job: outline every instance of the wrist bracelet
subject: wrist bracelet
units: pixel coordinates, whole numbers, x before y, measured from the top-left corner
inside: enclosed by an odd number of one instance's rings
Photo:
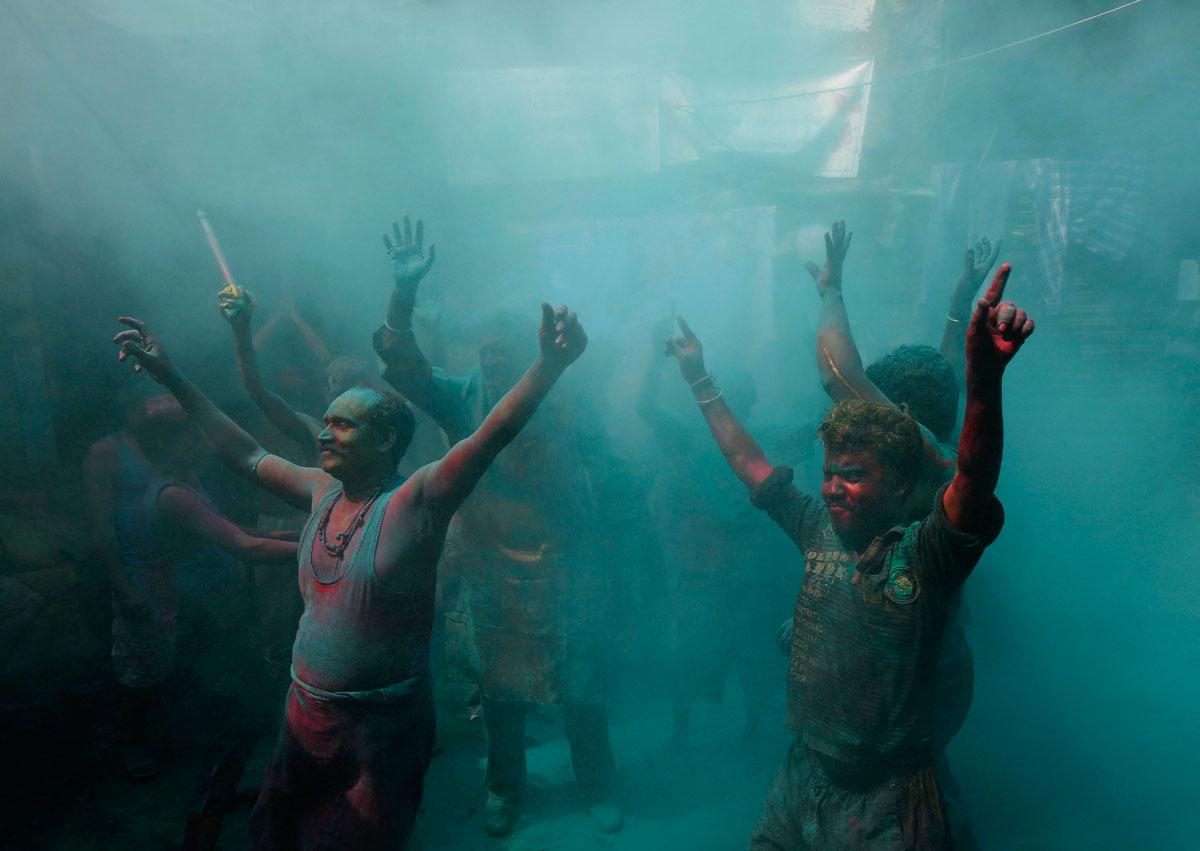
[[[413,330],[411,327],[407,329],[397,329],[391,325],[385,318],[383,325],[385,329],[386,329],[394,335],[398,336],[415,335]]]
[[[706,399],[696,399],[697,403],[702,406],[710,404],[720,399],[723,395],[723,391],[718,387],[715,395]]]
[[[949,322],[959,324],[966,322],[966,319],[955,318],[948,313],[946,318]]]
[[[712,382],[714,378],[711,373],[707,373],[696,381],[689,384],[691,389],[695,390],[696,387],[705,382]]]

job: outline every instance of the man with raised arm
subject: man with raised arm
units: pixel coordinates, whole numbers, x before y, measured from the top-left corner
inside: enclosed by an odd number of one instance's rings
[[[763,529],[752,506],[747,503],[702,424],[678,417],[662,403],[664,363],[662,341],[675,324],[669,319],[652,327],[653,343],[637,400],[636,413],[650,431],[655,453],[654,478],[646,504],[662,549],[666,598],[668,666],[673,714],[672,746],[689,746],[692,705],[699,699],[721,701],[728,673],[737,672],[745,698],[743,741],[750,744],[757,736],[762,715],[779,683],[776,655],[763,653],[754,635],[769,636],[769,627],[791,609],[780,604],[782,577],[729,569],[731,565],[775,561],[764,549]],[[747,417],[758,400],[752,376],[725,373],[725,393],[731,403]]]
[[[358,386],[385,390],[386,386],[376,371],[363,361],[348,357],[330,358],[329,352],[314,330],[300,317],[290,296],[256,335],[251,330],[252,317],[257,308],[257,300],[248,289],[224,287],[218,294],[219,313],[230,325],[234,339],[238,370],[248,396],[276,429],[293,443],[295,448],[288,451],[291,459],[309,467],[319,462],[319,436],[324,427],[320,420],[294,407],[281,396],[266,386],[261,373],[256,347],[272,325],[277,324],[281,315],[289,316],[315,358],[324,365],[325,382],[323,403],[327,404],[350,388]],[[285,686],[297,625],[304,606],[293,578],[278,571],[256,568],[254,577],[263,652],[273,679]],[[263,493],[259,503],[258,528],[264,532],[298,531],[303,524],[303,515],[284,503]],[[429,461],[443,453],[420,452],[419,431],[404,465],[410,471],[421,464],[413,458]]]
[[[1011,268],[1003,265],[972,316],[967,335],[967,402],[955,476],[937,495],[926,518],[913,523],[905,517],[905,502],[914,485],[924,445],[915,420],[894,407],[856,399],[836,403],[819,430],[826,449],[820,500],[796,491],[789,467],[773,467],[730,410],[704,364],[701,343],[681,319],[682,337],[667,341],[725,458],[751,494],[752,502],[771,516],[805,554],[805,576],[795,609],[789,666],[789,721],[798,734],[775,780],[749,846],[753,849],[944,849],[952,846],[934,761],[934,680],[937,654],[951,599],[1002,527],[1004,513],[994,494],[1002,457],[1001,383],[1004,370],[1035,326],[1022,309],[1000,300]]]
[[[267,387],[262,378],[256,348],[256,336],[251,331],[252,316],[257,308],[257,301],[249,290],[240,287],[236,292],[227,286],[218,295],[219,313],[229,323],[233,333],[239,373],[248,395],[274,427],[296,444],[300,457],[307,465],[318,460],[318,436],[324,427],[319,420],[294,408],[278,394]],[[327,403],[351,387],[360,386],[381,388],[383,382],[363,361],[348,357],[330,358],[328,350],[320,343],[320,359],[325,367],[325,394]],[[299,316],[294,306],[290,304],[281,310],[290,315],[306,340],[313,339],[312,348],[320,341],[316,334]],[[277,311],[272,320],[280,315]]]
[[[402,480],[395,471],[413,433],[413,417],[402,397],[366,388],[351,388],[328,405],[320,438],[321,468],[300,467],[269,453],[213,405],[172,363],[159,340],[139,319],[120,318],[130,328],[115,335],[122,359],[129,356],[174,394],[228,467],[312,514],[301,537],[298,574],[305,605],[293,651],[293,678],[286,702],[285,723],[251,820],[254,847],[264,849],[403,848],[416,815],[434,736],[434,714],[428,672],[436,568],[450,518],[503,447],[516,436],[565,369],[583,352],[588,338],[571,313],[543,304],[537,359],[476,429],[454,445],[444,457]]]
[[[826,261],[822,268],[810,261],[805,265],[816,285],[822,303],[816,356],[823,386],[833,400],[859,399],[887,404],[906,404],[915,418],[941,444],[950,443],[957,417],[957,388],[964,380],[964,347],[967,322],[973,299],[999,255],[1000,241],[994,247],[985,237],[965,252],[963,269],[953,289],[939,350],[926,346],[905,346],[865,370],[850,328],[842,293],[843,266],[853,234],[846,232],[844,220],[835,221],[825,237]],[[885,363],[899,352],[903,362],[893,366]]]
[[[921,469],[907,503],[907,520],[923,519],[936,492],[953,477],[956,454],[954,442],[958,424],[959,389],[964,380],[966,329],[974,298],[998,257],[1000,245],[983,238],[965,252],[963,269],[951,295],[940,350],[927,345],[901,345],[864,369],[851,331],[842,292],[844,262],[851,240],[843,221],[835,221],[826,237],[826,262],[821,269],[811,262],[805,265],[816,283],[821,305],[817,352],[818,368],[824,389],[833,400],[857,399],[902,407],[921,426],[926,448]],[[974,839],[943,751],[965,722],[973,700],[974,661],[963,625],[965,610],[959,594],[953,602],[938,658],[935,742],[942,755],[938,762],[958,846],[973,847]]]
[[[596,508],[589,469],[585,465],[587,430],[576,410],[551,403],[501,457],[459,514],[464,579],[470,599],[475,643],[480,656],[483,714],[488,736],[486,831],[495,837],[509,834],[518,820],[526,772],[524,718],[530,705],[560,706],[575,775],[596,827],[607,833],[621,828],[622,815],[612,796],[615,770],[606,714],[606,627],[611,628],[611,566],[599,557]],[[414,338],[412,320],[418,285],[433,263],[434,251],[423,251],[423,223],[406,219],[383,238],[393,266],[394,288],[385,323],[376,333],[373,344],[386,366],[383,377],[434,420],[453,442],[475,427],[518,377],[515,366],[523,357],[523,333],[510,322],[494,324],[482,333],[478,366],[465,376],[451,376],[431,366]]]

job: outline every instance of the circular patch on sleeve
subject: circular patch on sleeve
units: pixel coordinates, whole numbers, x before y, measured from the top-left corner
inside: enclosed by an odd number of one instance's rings
[[[905,567],[891,572],[884,592],[886,597],[893,602],[902,605],[910,604],[918,598],[920,593],[920,585],[915,573],[909,568]]]

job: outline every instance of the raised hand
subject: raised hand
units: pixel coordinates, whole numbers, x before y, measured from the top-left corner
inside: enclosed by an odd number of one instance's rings
[[[977,303],[968,328],[966,348],[969,374],[1001,373],[1034,330],[1034,321],[1020,308],[1011,302],[1000,302],[1012,267],[1004,263],[998,270],[986,293]]]
[[[588,337],[573,312],[569,312],[566,306],[552,308],[548,303],[542,302],[542,318],[539,330],[539,343],[543,361],[558,367],[564,368],[574,362],[585,351],[588,341]]]
[[[674,357],[678,360],[682,377],[690,384],[694,384],[705,378],[708,374],[704,364],[702,344],[682,316],[677,316],[677,322],[682,336],[667,339],[665,343],[665,354]]]
[[[668,317],[664,317],[655,321],[652,325],[650,330],[652,346],[656,349],[658,349],[663,340],[670,336],[674,330],[672,320]]]
[[[174,372],[175,368],[162,344],[141,320],[126,316],[120,316],[117,321],[130,328],[116,334],[113,339],[114,343],[119,345],[118,359],[123,362],[130,354],[136,359],[133,368],[135,372],[145,371],[159,383],[164,383]]]
[[[1001,246],[1001,240],[998,240],[993,248],[988,238],[984,237],[977,241],[974,249],[969,249],[965,252],[964,261],[963,280],[971,284],[973,288],[977,288],[985,280],[986,276],[998,258]]]
[[[963,269],[953,291],[948,315],[953,322],[960,322],[966,319],[972,308],[972,302],[979,288],[998,258],[1001,244],[1000,240],[993,246],[985,236],[977,241],[974,248],[969,248],[964,254]]]
[[[227,286],[218,293],[218,305],[221,316],[233,326],[249,324],[253,311],[257,308],[257,301],[250,291],[244,288],[240,288],[235,292],[231,287]]]
[[[423,219],[416,220],[415,234],[408,215],[403,217],[403,232],[398,222],[393,222],[392,226],[394,241],[385,233],[382,238],[392,264],[395,285],[411,298],[415,298],[416,290],[419,283],[432,267],[436,257],[435,247],[431,243],[427,256],[423,247],[424,232]]]
[[[822,298],[831,290],[840,290],[844,260],[849,248],[853,233],[846,233],[844,219],[832,222],[831,231],[825,234],[826,254],[826,263],[822,269],[810,261],[804,265],[817,284],[818,293]]]

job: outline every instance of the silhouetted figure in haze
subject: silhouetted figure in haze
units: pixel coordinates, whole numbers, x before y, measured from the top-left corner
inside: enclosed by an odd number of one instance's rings
[[[329,404],[319,438],[322,468],[300,467],[265,451],[253,438],[223,414],[178,371],[153,333],[137,319],[121,318],[131,328],[116,335],[123,359],[128,355],[175,395],[229,468],[311,513],[299,546],[299,578],[306,606],[296,638],[284,726],[252,817],[253,845],[269,849],[390,849],[404,846],[417,812],[434,737],[435,718],[428,669],[437,564],[449,520],[503,447],[518,434],[564,370],[583,352],[588,338],[572,314],[543,305],[538,357],[475,430],[453,446],[444,458],[403,479],[395,470],[413,434],[414,419],[402,397],[366,388],[351,388]]]
[[[488,730],[487,831],[494,836],[508,835],[517,822],[525,778],[525,715],[530,704],[561,706],[576,778],[588,802],[594,822],[606,833],[620,829],[623,817],[612,799],[615,766],[608,735],[604,633],[610,582],[598,564],[593,496],[580,451],[580,429],[563,405],[549,405],[500,457],[460,512],[463,575],[469,590],[475,642],[480,656],[484,722]],[[452,443],[471,433],[518,378],[524,346],[518,332],[507,326],[485,335],[479,346],[479,366],[466,376],[451,376],[431,366],[416,343],[411,322],[418,285],[435,260],[434,248],[423,253],[423,222],[417,220],[415,233],[406,217],[403,234],[395,224],[394,241],[384,236],[396,280],[385,324],[375,334],[375,348],[386,365],[384,377],[443,428]]]
[[[691,709],[697,699],[720,700],[730,671],[737,673],[746,699],[743,740],[750,743],[758,730],[764,706],[775,689],[769,639],[777,585],[768,574],[771,558],[755,545],[758,520],[708,435],[664,409],[661,403],[661,372],[666,366],[660,341],[672,330],[669,321],[652,328],[653,347],[637,402],[637,413],[653,435],[655,482],[648,502],[664,557],[674,745],[680,748],[689,742]],[[753,379],[747,374],[727,373],[725,390],[732,406],[748,415],[757,401]],[[752,569],[739,569],[737,565],[755,565]]]
[[[157,772],[155,756],[145,746],[146,733],[162,724],[170,710],[163,690],[176,665],[183,669],[186,693],[201,704],[214,741],[188,822],[184,849],[212,849],[247,760],[269,722],[261,701],[266,682],[253,629],[248,592],[234,558],[271,565],[277,570],[296,557],[296,543],[248,535],[221,514],[203,492],[195,476],[201,440],[174,397],[160,393],[138,404],[129,419],[129,427],[92,445],[84,465],[94,532],[113,584],[113,666],[122,689],[127,772],[145,778]]]
[[[789,666],[789,723],[799,734],[776,778],[750,844],[752,849],[943,849],[952,845],[936,771],[934,696],[938,650],[954,596],[1004,522],[1002,509],[994,494],[1002,456],[1001,380],[1005,368],[1034,327],[1022,309],[1000,300],[1010,269],[1003,265],[971,319],[967,342],[967,404],[954,479],[939,492],[926,519],[912,523],[904,512],[927,449],[917,422],[893,406],[859,400],[838,402],[819,428],[826,451],[820,501],[793,488],[791,468],[773,466],[733,415],[704,364],[701,343],[681,319],[682,337],[667,341],[729,466],[751,491],[751,501],[770,515],[805,555],[805,574],[794,617]]]

